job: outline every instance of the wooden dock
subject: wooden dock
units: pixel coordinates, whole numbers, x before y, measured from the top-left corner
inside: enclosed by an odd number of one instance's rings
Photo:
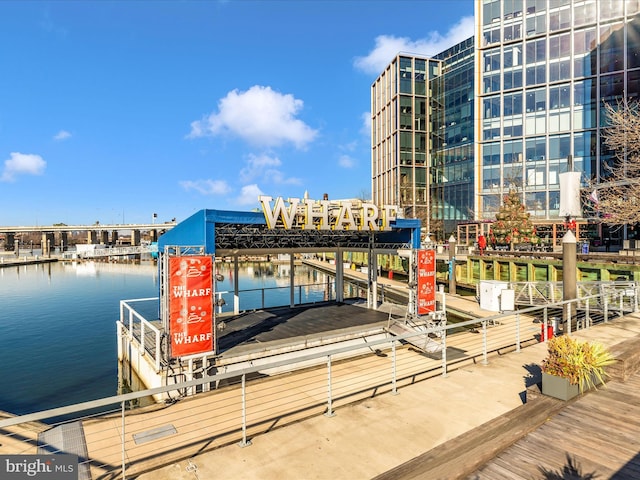
[[[640,479],[640,391],[640,373],[636,373],[625,382],[613,381],[597,391],[585,394],[550,418],[540,427],[517,442],[467,478],[475,480],[563,479],[567,478],[582,479],[592,478],[613,479]]]
[[[535,383],[528,388],[524,405],[436,447],[376,477],[375,480],[445,479],[488,480],[611,479],[640,479],[640,372],[638,361],[640,357],[640,337],[635,336],[612,347],[619,364],[608,370],[610,377],[605,386],[585,393],[567,402],[543,395]]]
[[[17,257],[13,255],[0,255],[0,268],[4,268],[20,266],[41,264],[57,262],[59,259],[54,256],[50,257],[36,256],[25,256]]]

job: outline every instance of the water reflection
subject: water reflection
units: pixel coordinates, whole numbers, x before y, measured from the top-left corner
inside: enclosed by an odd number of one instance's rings
[[[0,314],[0,363],[3,367],[3,387],[0,391],[0,410],[22,414],[115,395],[119,391],[116,333],[116,322],[119,318],[120,300],[157,297],[159,293],[158,267],[151,262],[141,264],[96,262],[58,262],[0,268],[0,296],[2,303]],[[289,305],[290,265],[261,262],[248,262],[240,265],[239,275],[240,303],[243,309],[259,308],[263,305]],[[296,303],[324,300],[330,285],[326,276],[307,267],[295,266]],[[216,288],[227,302],[226,311],[233,310],[234,271],[232,263],[219,263],[215,266],[225,279],[216,283]],[[135,389],[138,381],[125,371],[123,387]],[[152,305],[150,315],[157,314],[157,305]]]

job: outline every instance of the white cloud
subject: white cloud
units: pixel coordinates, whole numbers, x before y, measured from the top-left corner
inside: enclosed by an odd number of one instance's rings
[[[2,174],[0,177],[0,181],[7,182],[14,181],[16,176],[21,175],[42,175],[46,167],[46,163],[41,156],[33,154],[25,154],[17,152],[12,152],[10,155],[10,159],[5,160]]]
[[[65,140],[71,137],[72,135],[71,133],[65,130],[60,130],[54,137],[53,136],[54,140],[60,141]]]
[[[262,181],[269,182],[276,184],[301,184],[300,180],[292,177],[286,178],[281,170],[277,168],[281,166],[282,163],[279,158],[270,156],[266,154],[257,155],[249,154],[246,166],[242,168],[239,174],[241,182],[246,183],[256,179],[261,179]]]
[[[263,177],[266,171],[273,170],[277,167],[281,166],[281,161],[276,157],[272,157],[266,154],[257,155],[251,154],[247,158],[246,166],[240,170],[240,182],[248,182],[256,178]]]
[[[398,53],[402,52],[424,56],[433,56],[470,37],[474,34],[474,16],[462,17],[444,36],[438,31],[430,32],[427,37],[414,41],[406,37],[397,37],[389,35],[381,35],[376,38],[374,49],[364,57],[357,57],[354,62],[356,68],[366,73],[378,75]]]
[[[218,113],[213,112],[201,120],[192,122],[189,138],[194,138],[224,134],[230,134],[236,136],[253,145],[270,147],[277,146],[287,143],[292,143],[298,148],[304,148],[316,138],[318,132],[296,117],[303,108],[303,101],[295,98],[290,94],[282,94],[267,87],[257,85],[243,92],[236,89],[230,92],[218,102]]]
[[[347,155],[341,155],[339,158],[338,162],[341,168],[352,168],[356,165],[356,161],[351,157]]]
[[[195,191],[204,195],[226,195],[232,190],[225,181],[207,179],[205,180],[200,180],[190,181],[192,180],[180,181],[179,184],[187,191]]]
[[[368,111],[361,114],[362,126],[360,131],[362,135],[367,137],[370,138],[371,134],[371,112]]]
[[[253,204],[258,205],[258,200],[259,196],[264,194],[260,189],[257,184],[245,185],[247,186],[242,187],[240,196],[237,199],[237,203],[240,205],[249,205]]]

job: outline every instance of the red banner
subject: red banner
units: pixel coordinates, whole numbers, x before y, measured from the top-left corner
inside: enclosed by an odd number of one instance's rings
[[[436,310],[436,258],[434,250],[426,250],[422,249],[417,251],[417,299],[418,315],[423,315]]]
[[[171,357],[177,357],[213,351],[213,308],[212,257],[204,256],[181,256],[169,258],[169,325],[171,341]]]

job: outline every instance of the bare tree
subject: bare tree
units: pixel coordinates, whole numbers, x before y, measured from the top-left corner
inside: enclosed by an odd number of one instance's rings
[[[637,101],[631,101],[625,98],[615,105],[605,104],[605,108],[608,121],[608,127],[602,131],[602,138],[606,145],[613,153],[611,161],[604,164],[601,173],[601,177],[598,183],[592,182],[589,188],[590,199],[600,220],[604,223],[611,224],[632,224],[640,222],[640,106]]]

